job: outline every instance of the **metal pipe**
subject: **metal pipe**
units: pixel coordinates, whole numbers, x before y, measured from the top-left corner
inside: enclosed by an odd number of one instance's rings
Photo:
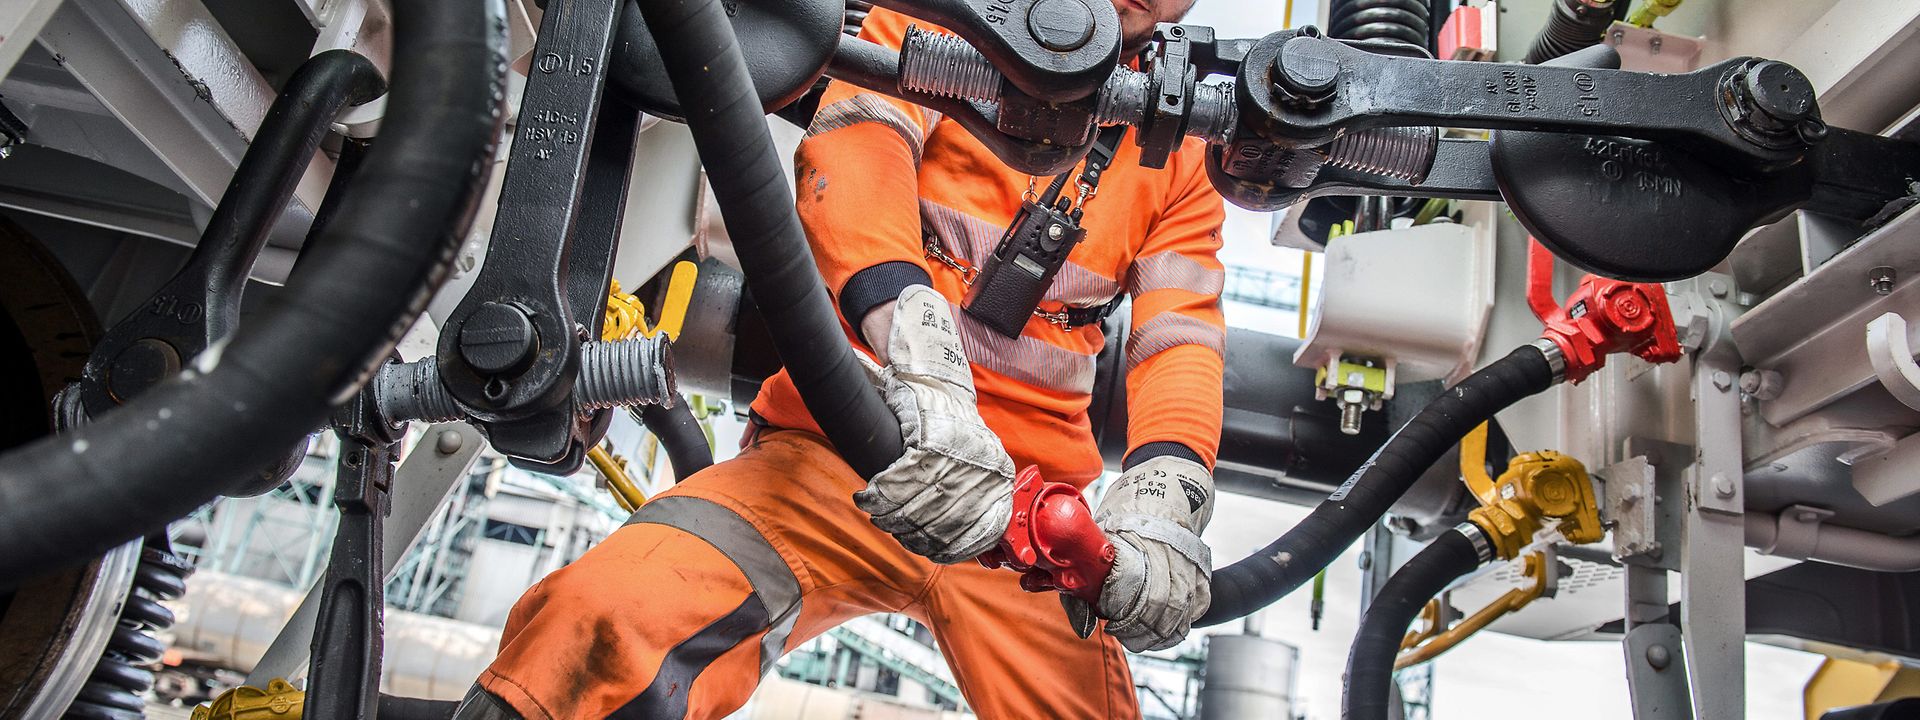
[[[1749,511],[1745,515],[1745,544],[1764,554],[1815,561],[1879,572],[1903,572],[1920,571],[1920,536],[1895,537],[1838,525],[1802,523],[1791,531],[1801,536],[1783,538],[1782,524],[1796,524],[1793,520],[1770,513]]]

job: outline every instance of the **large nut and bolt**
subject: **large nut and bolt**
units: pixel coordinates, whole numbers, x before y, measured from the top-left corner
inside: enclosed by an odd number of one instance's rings
[[[1031,35],[1038,43],[1049,50],[1060,52],[1072,51],[1084,46],[1092,37],[1094,30],[1094,15],[1091,9],[1079,0],[1040,0],[1030,8],[1027,17],[1028,28]]]
[[[518,306],[500,302],[488,302],[481,305],[462,323],[458,337],[460,355],[477,373],[484,375],[510,375],[519,373],[530,366],[539,347],[538,334],[528,313]]]
[[[1340,63],[1331,46],[1325,41],[1310,36],[1300,36],[1287,41],[1275,56],[1273,63],[1273,83],[1283,100],[1292,104],[1310,106],[1326,101],[1332,97],[1336,89],[1340,71]]]
[[[1888,266],[1877,266],[1870,270],[1868,279],[1870,288],[1878,295],[1891,295],[1898,278],[1897,271],[1893,268]]]

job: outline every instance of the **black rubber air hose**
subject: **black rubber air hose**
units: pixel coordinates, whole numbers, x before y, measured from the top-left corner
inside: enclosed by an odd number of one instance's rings
[[[657,439],[666,454],[677,481],[682,481],[713,464],[713,452],[705,432],[684,397],[679,397],[670,410],[654,403],[641,406],[637,409],[642,423]]]
[[[1446,589],[1449,584],[1492,559],[1491,548],[1482,530],[1468,522],[1443,533],[1393,574],[1368,606],[1351,648],[1345,678],[1342,712],[1343,720],[1388,720],[1394,664],[1407,630],[1428,601]]]
[[[380,139],[303,273],[242,326],[230,344],[204,352],[191,369],[98,421],[0,455],[0,577],[2,591],[38,573],[63,567],[155,531],[253,475],[327,418],[333,405],[351,396],[407,329],[443,281],[473,218],[502,126],[508,61],[500,5],[476,0],[395,0],[393,82]]]
[[[738,254],[748,290],[761,310],[776,347],[809,412],[844,459],[864,478],[888,467],[904,453],[898,421],[860,367],[826,291],[794,207],[794,199],[739,46],[720,0],[642,0],[639,4],[660,52]]]
[[[378,697],[377,716],[382,720],[452,720],[459,705],[459,701],[437,700],[390,695],[382,692]]]
[[[1608,27],[1615,18],[1615,3],[1625,6],[1628,0],[1553,0],[1546,22],[1530,47],[1525,59],[1526,64],[1539,64],[1600,43]]]
[[[1209,626],[1237,619],[1271,604],[1309,580],[1377,522],[1421,475],[1471,430],[1521,399],[1543,392],[1559,380],[1560,351],[1547,340],[1520,347],[1447,390],[1403,426],[1351,476],[1303,520],[1267,546],[1232,565],[1212,573],[1210,608],[1194,625]]]

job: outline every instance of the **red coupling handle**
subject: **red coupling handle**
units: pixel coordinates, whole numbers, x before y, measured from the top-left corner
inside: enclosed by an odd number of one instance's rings
[[[1074,596],[1096,607],[1105,581],[1115,561],[1115,550],[1095,522],[1086,499],[1072,485],[1044,482],[1037,467],[1030,466],[1020,471],[1015,480],[1013,516],[1000,544],[977,558],[987,568],[1007,567],[1021,573],[1021,588],[1029,592],[1060,591]]]
[[[1553,342],[1561,351],[1565,362],[1564,380],[1576,384],[1605,365],[1607,355],[1625,352],[1654,364],[1676,362],[1682,355],[1673,314],[1662,284],[1619,281],[1589,274],[1582,277],[1579,285],[1563,304],[1551,301],[1552,257],[1538,241],[1530,244],[1528,302],[1544,326],[1543,337]]]

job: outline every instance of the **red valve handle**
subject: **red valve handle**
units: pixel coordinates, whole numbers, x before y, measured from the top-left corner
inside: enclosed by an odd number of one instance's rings
[[[1078,490],[1068,484],[1044,482],[1037,467],[1027,467],[1016,476],[1014,493],[1014,512],[1004,537],[995,548],[979,556],[978,561],[987,568],[1007,567],[1021,573],[1021,587],[1028,592],[1055,590],[1069,594],[1097,607],[1102,587],[1115,561],[1115,549],[1094,521],[1090,507]]]

